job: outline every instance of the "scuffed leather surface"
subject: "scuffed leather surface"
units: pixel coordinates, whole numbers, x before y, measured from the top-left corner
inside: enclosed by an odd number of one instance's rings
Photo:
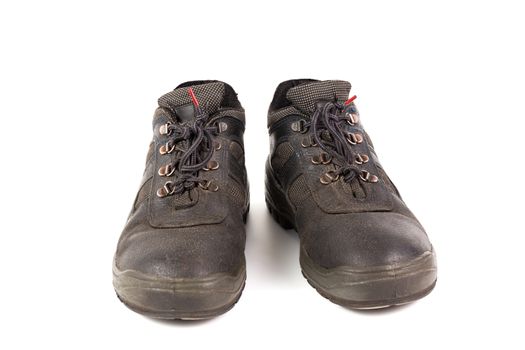
[[[362,268],[392,265],[407,263],[432,249],[426,234],[419,222],[399,202],[400,210],[385,212],[370,212],[335,214],[327,214],[321,211],[310,202],[297,210],[298,230],[301,236],[301,243],[311,258],[325,268],[332,268],[343,266]]]
[[[366,193],[366,199],[354,198],[351,192],[344,190],[342,179],[328,185],[320,184],[319,177],[333,165],[314,165],[311,161],[312,156],[322,151],[317,147],[303,148],[300,141],[307,135],[292,131],[291,124],[305,116],[290,114],[270,126],[270,143],[271,147],[270,160],[278,145],[284,142],[291,143],[294,153],[282,167],[276,168],[270,165],[267,167],[268,175],[285,195],[289,207],[280,209],[292,211],[302,245],[312,260],[321,266],[327,268],[334,268],[343,266],[358,269],[407,263],[433,249],[424,229],[395,191],[391,191],[382,178],[378,183],[362,183]],[[301,201],[296,207],[289,199],[288,192],[293,181],[300,175],[304,176],[310,192],[308,198]],[[371,161],[361,168],[378,175],[379,160],[370,142],[366,136],[364,142],[356,147],[359,153],[369,155]],[[365,134],[361,124],[356,127],[348,126],[348,130]]]
[[[152,227],[144,220],[146,208],[143,204],[130,219],[119,242],[116,258],[116,265],[121,270],[129,269],[156,276],[170,278],[186,277],[197,278],[221,272],[236,272],[243,262],[245,239],[245,234],[241,208],[218,224],[161,229]]]
[[[220,163],[219,169],[201,173],[203,179],[213,179],[219,186],[219,191],[215,192],[205,191],[199,188],[194,189],[198,200],[195,205],[185,208],[179,208],[173,205],[170,197],[158,198],[156,194],[157,189],[168,179],[157,175],[158,168],[169,161],[169,156],[164,157],[159,154],[159,148],[167,141],[158,134],[158,127],[173,118],[168,110],[159,107],[153,117],[153,155],[148,160],[141,185],[151,178],[148,199],[140,203],[132,210],[119,240],[115,257],[116,267],[120,270],[134,270],[150,275],[168,278],[198,278],[217,273],[236,273],[244,262],[245,230],[243,215],[247,210],[249,197],[246,170],[228,151],[232,142],[236,142],[243,147],[244,123],[237,118],[227,116],[227,111],[221,110],[221,117],[215,120],[226,122],[229,128],[215,138],[222,143],[221,150],[215,152],[213,158]],[[227,188],[237,181],[237,186],[243,189],[242,204],[232,198]]]

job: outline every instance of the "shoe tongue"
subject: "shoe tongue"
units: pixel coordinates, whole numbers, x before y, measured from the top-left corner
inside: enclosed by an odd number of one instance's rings
[[[345,102],[348,98],[351,87],[350,83],[346,81],[336,80],[327,80],[325,81],[317,81],[305,83],[291,88],[287,91],[286,96],[289,101],[298,109],[305,113],[310,114],[314,112],[316,103],[323,100],[328,101]]]
[[[221,82],[215,82],[201,83],[193,85],[189,82],[181,85],[172,91],[162,96],[158,100],[159,106],[170,110],[180,123],[192,120],[195,118],[193,102],[189,92],[189,88],[192,89],[202,109],[210,115],[214,114],[220,107],[225,94],[225,84]]]

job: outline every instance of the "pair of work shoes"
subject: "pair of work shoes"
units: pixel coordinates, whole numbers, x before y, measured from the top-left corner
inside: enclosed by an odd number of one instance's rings
[[[379,308],[402,304],[421,298],[432,290],[436,282],[436,257],[424,229],[405,204],[379,162],[370,138],[363,128],[348,81],[299,79],[283,82],[278,86],[269,109],[268,118],[271,151],[266,164],[266,203],[271,214],[280,225],[287,229],[296,229],[300,238],[300,265],[307,280],[321,295],[338,304],[355,309]],[[159,98],[153,118],[153,139],[150,145],[143,178],[129,217],[118,243],[113,265],[113,284],[119,298],[132,310],[151,317],[167,319],[205,319],[227,312],[237,302],[245,285],[246,267],[244,252],[246,236],[245,224],[249,206],[249,195],[243,138],[245,127],[245,113],[231,85],[218,81],[189,81]]]

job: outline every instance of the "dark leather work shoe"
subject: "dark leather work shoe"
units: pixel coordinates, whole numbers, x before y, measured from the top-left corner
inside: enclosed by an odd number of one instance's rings
[[[174,90],[159,98],[153,121],[153,140],[150,145],[143,179],[128,220],[119,240],[113,264],[113,284],[119,298],[132,310],[151,317],[167,319],[199,319],[210,318],[228,311],[240,297],[246,278],[244,251],[245,245],[245,223],[249,200],[248,186],[244,160],[243,134],[245,126],[244,111],[234,90],[227,84],[217,81],[192,81],[180,85]]]
[[[300,236],[300,262],[303,274],[311,285],[322,295],[337,304],[357,309],[378,308],[407,303],[427,295],[434,287],[437,275],[435,254],[424,229],[407,207],[380,164],[369,137],[364,130],[353,97],[349,98],[350,84],[345,81],[322,81],[302,79],[286,81],[279,85],[270,106],[268,123],[271,149],[266,168],[266,201],[271,214],[286,229],[294,228]]]

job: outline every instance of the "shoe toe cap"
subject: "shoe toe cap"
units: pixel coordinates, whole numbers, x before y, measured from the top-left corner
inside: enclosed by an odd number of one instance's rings
[[[218,273],[236,273],[244,263],[243,249],[244,245],[244,238],[240,235],[229,232],[221,228],[216,227],[197,230],[187,229],[175,229],[155,230],[131,235],[119,245],[115,259],[115,265],[120,270],[134,270],[147,275],[163,278],[202,278]]]
[[[396,213],[379,212],[373,213],[370,212],[346,215],[342,215],[317,222],[309,240],[305,240],[305,248],[309,256],[320,265],[326,268],[345,266],[356,268],[365,268],[398,265],[409,263],[427,252],[432,251],[432,247],[424,230],[416,220]]]

